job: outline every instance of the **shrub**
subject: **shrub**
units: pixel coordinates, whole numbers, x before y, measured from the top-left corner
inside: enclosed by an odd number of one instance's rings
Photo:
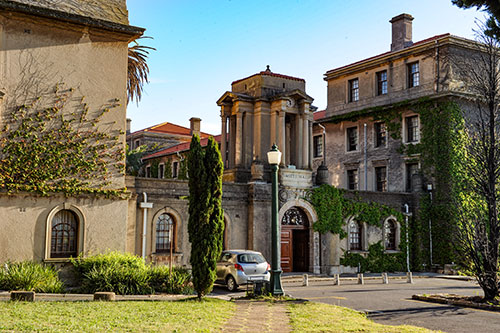
[[[5,266],[0,268],[0,289],[12,291],[13,290],[21,290],[45,293],[57,293],[64,292],[64,286],[58,277],[57,271],[53,267],[31,261],[22,261],[24,262],[13,263],[9,262],[5,264]]]
[[[81,255],[75,259],[71,259],[81,285],[80,291],[86,293],[94,293],[98,291],[111,291],[122,295],[129,294],[151,294],[153,291],[149,284],[150,277],[148,273],[149,269],[142,258],[131,254],[127,254],[116,252],[111,252],[104,254],[100,254],[84,258]]]
[[[77,278],[81,286],[79,291],[85,293],[94,293],[98,291],[111,291],[121,295],[140,294],[150,294],[155,292],[176,293],[192,293],[192,288],[190,282],[191,276],[188,270],[184,268],[174,268],[171,275],[167,266],[150,266],[145,263],[144,259],[134,255],[117,252],[109,252],[109,253],[90,256],[85,258],[81,255],[71,261],[77,274]]]
[[[171,275],[168,266],[152,266],[149,271],[150,277],[150,284],[153,289],[157,292],[161,292],[173,294],[190,294],[194,291],[191,282],[191,275],[189,271],[185,268],[173,267]]]

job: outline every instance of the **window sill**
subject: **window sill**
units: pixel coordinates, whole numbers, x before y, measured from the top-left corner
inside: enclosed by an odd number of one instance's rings
[[[367,254],[370,252],[363,250],[349,250],[348,253],[357,254]]]
[[[44,260],[43,258],[43,262],[48,263],[66,263],[70,262],[70,258],[45,258]]]
[[[397,254],[402,252],[399,250],[384,250],[384,254]]]

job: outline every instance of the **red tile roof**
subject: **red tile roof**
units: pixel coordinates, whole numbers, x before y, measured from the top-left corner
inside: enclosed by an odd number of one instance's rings
[[[333,69],[327,71],[327,76],[329,72],[333,72],[338,70],[356,65],[367,61],[381,57],[382,57],[391,53],[393,53],[392,51],[388,51],[359,61]],[[452,35],[450,33],[446,33],[446,34],[437,35],[420,41],[414,43],[410,46],[405,49],[408,49],[414,46],[426,43],[444,37]]]
[[[323,118],[326,116],[326,110],[319,110],[321,111],[317,111],[313,113],[313,118],[315,121]]]
[[[132,134],[144,132],[160,133],[169,134],[179,135],[192,136],[189,128],[171,123],[165,122],[160,124],[149,127],[132,133]],[[211,135],[202,131],[200,137],[202,138],[207,138]]]
[[[178,152],[188,151],[190,147],[190,142],[185,142],[161,150],[152,154],[143,157],[143,159],[148,159],[174,154]],[[208,143],[208,136],[204,138],[201,138],[200,143],[202,147],[205,147]],[[213,137],[217,143],[221,143],[221,135],[218,135]]]
[[[277,73],[274,73],[269,70],[265,70],[247,77],[232,82],[232,84],[236,84],[237,83],[245,80],[258,75],[263,75],[270,76],[287,79],[291,80],[302,81],[306,82],[305,81],[304,79],[290,76]]]

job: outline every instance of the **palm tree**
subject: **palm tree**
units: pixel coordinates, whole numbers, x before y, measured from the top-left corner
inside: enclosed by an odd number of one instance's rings
[[[147,64],[147,59],[150,50],[156,50],[155,48],[138,44],[138,40],[144,38],[152,38],[143,36],[131,42],[134,44],[128,47],[128,67],[127,90],[127,103],[135,99],[136,103],[140,101],[144,84],[149,82],[148,80],[149,68]]]

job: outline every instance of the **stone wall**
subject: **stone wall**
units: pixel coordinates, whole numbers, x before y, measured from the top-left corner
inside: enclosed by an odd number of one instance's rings
[[[128,13],[126,4],[126,0],[12,0],[15,2],[41,7],[64,12],[93,18],[123,24],[128,24]]]
[[[66,197],[57,193],[47,197],[24,193],[13,195],[0,193],[0,230],[0,262],[28,260],[57,262],[66,261],[62,259],[52,259],[47,256],[47,249],[50,250],[50,245],[47,240],[51,221],[49,217],[54,211],[61,209],[68,209],[76,212],[79,220],[83,224],[82,245],[79,241],[79,247],[84,254],[104,252],[108,250],[126,251],[127,237],[126,223],[127,219],[127,200],[98,198],[92,196]]]

